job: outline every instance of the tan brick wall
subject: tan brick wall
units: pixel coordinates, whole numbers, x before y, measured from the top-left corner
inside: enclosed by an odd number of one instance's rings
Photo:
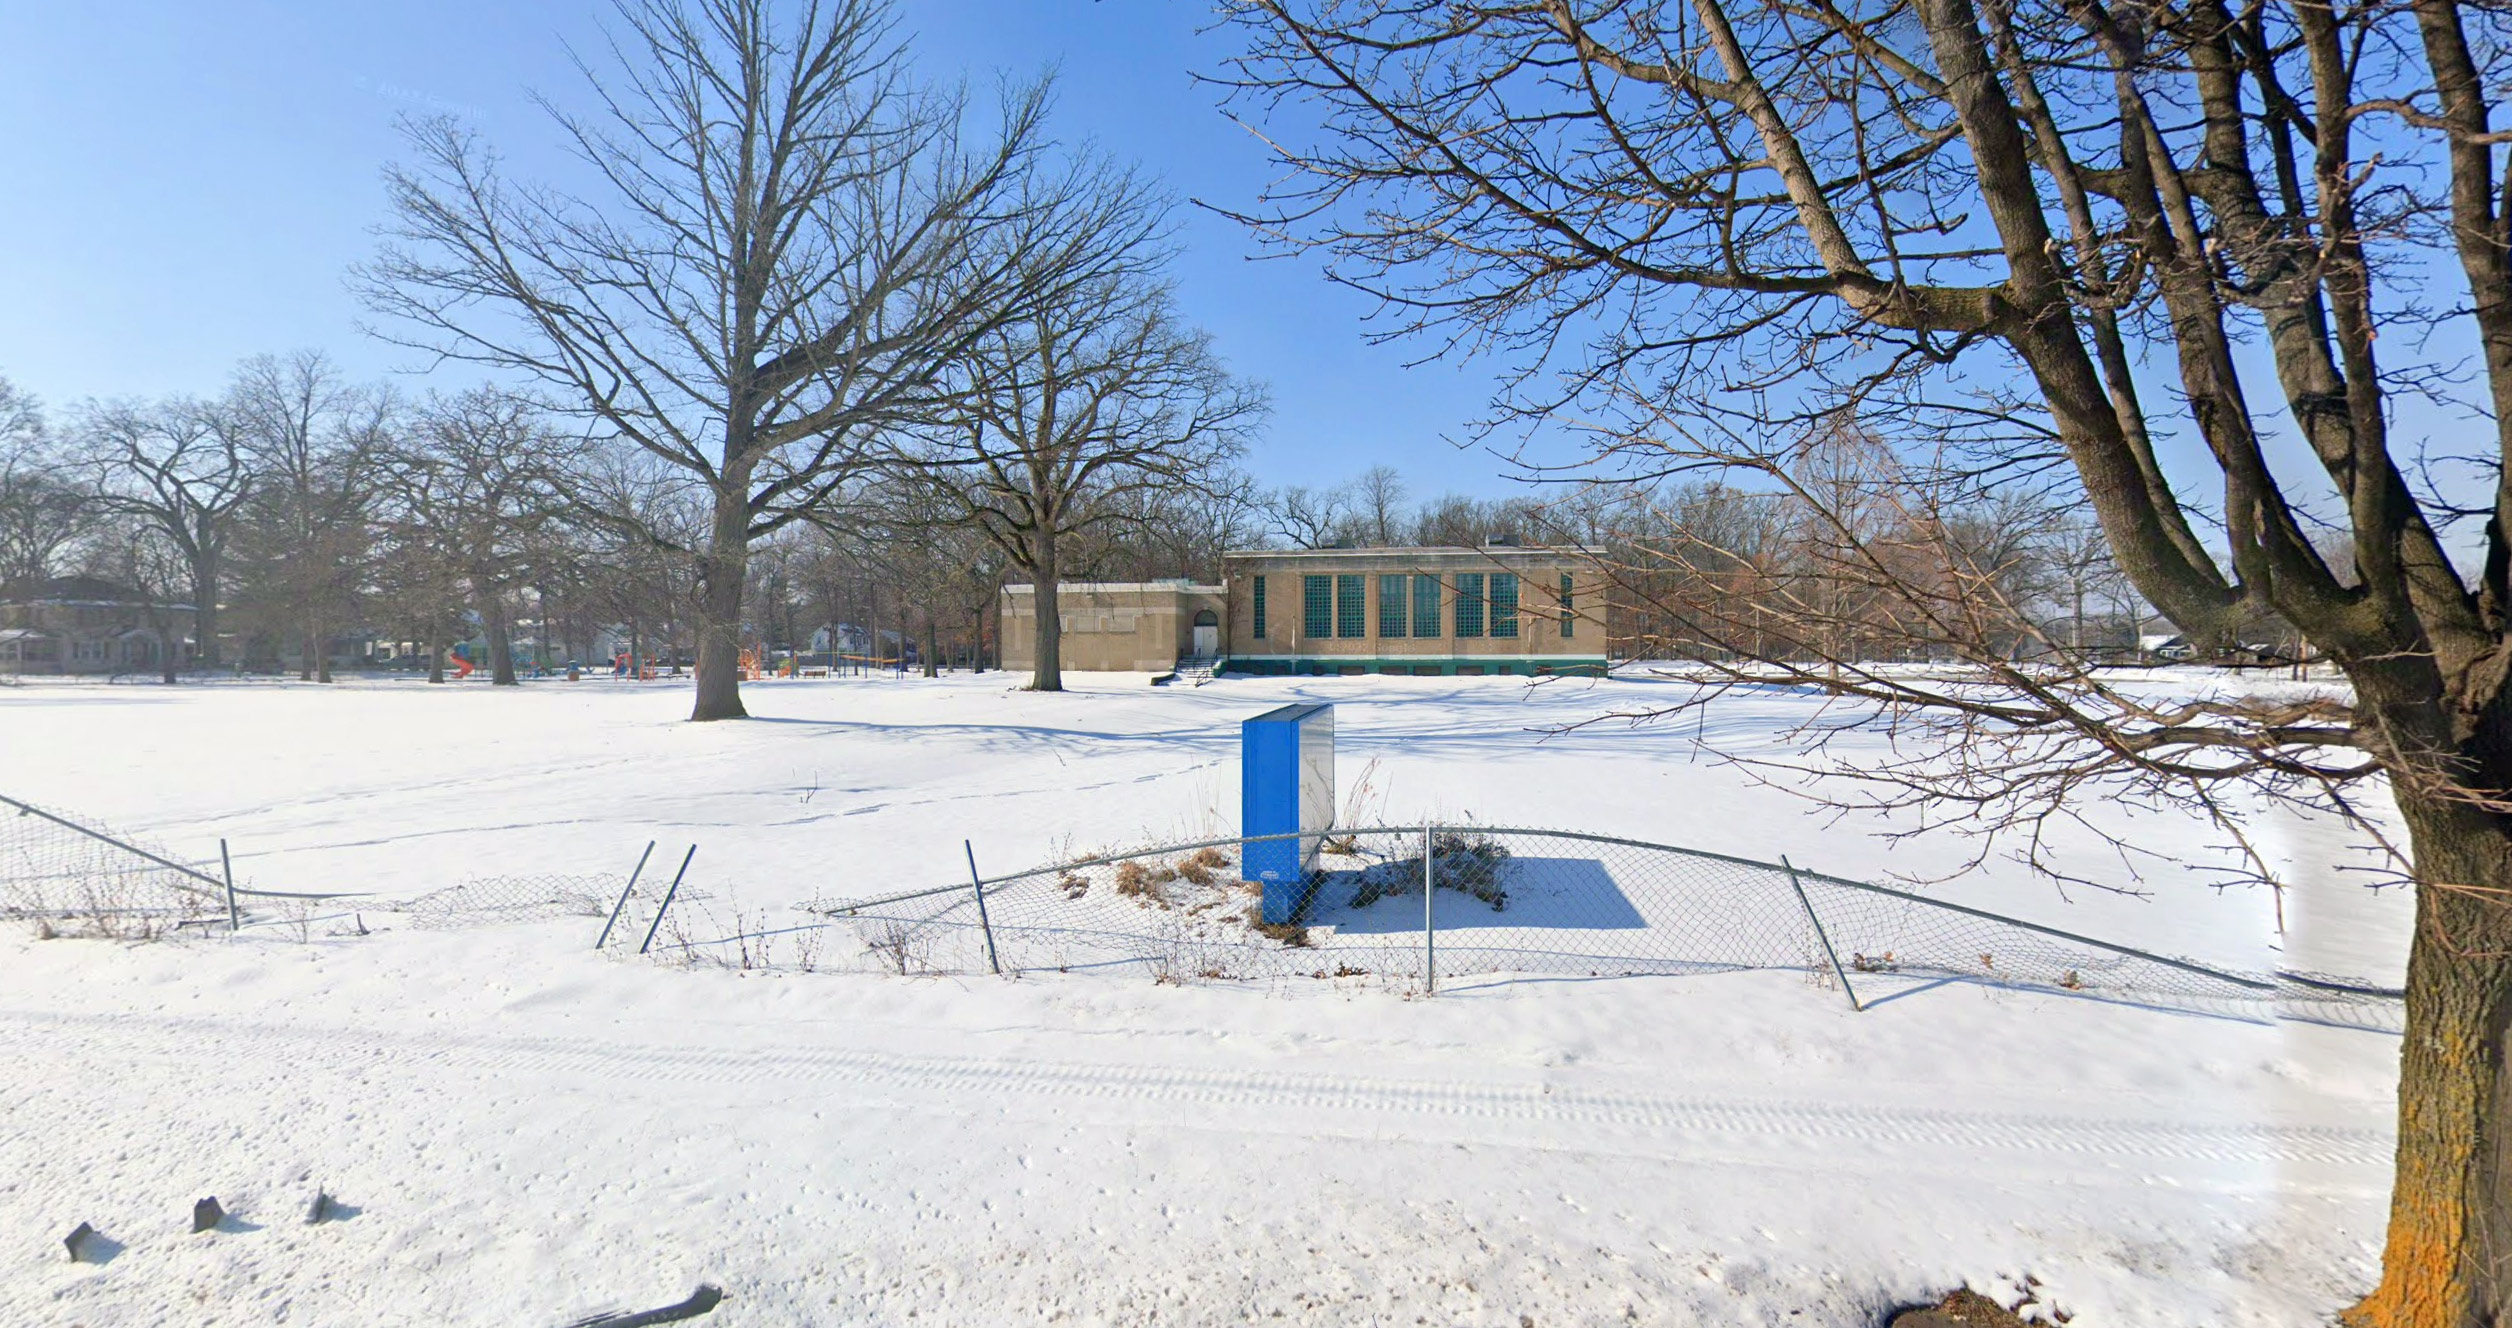
[[[1063,624],[1060,665],[1066,670],[1167,672],[1191,651],[1193,617],[1204,608],[1223,617],[1227,600],[1219,587],[1075,583],[1058,588],[1058,612]],[[1007,587],[1001,597],[1001,647],[1003,667],[1009,670],[1029,669],[1035,666],[1036,620],[1030,586]]]
[[[1547,550],[1374,549],[1293,554],[1233,554],[1224,561],[1231,606],[1230,649],[1236,657],[1295,656],[1306,658],[1399,659],[1409,657],[1453,659],[1582,656],[1602,656],[1605,651],[1603,615],[1606,583],[1601,573],[1581,559]],[[1488,603],[1490,578],[1496,571],[1518,577],[1517,637],[1494,637],[1487,634],[1473,638],[1455,635],[1460,575],[1481,575]],[[1306,577],[1361,576],[1365,609],[1360,636],[1309,636],[1306,630]],[[1405,574],[1408,598],[1413,574],[1436,575],[1440,589],[1440,635],[1428,638],[1414,636],[1410,602],[1404,637],[1381,636],[1381,576]],[[1567,639],[1561,628],[1560,577],[1571,576],[1574,623]],[[1254,584],[1259,575],[1266,579],[1267,621],[1261,635],[1254,619]],[[1330,603],[1330,627],[1340,627]]]

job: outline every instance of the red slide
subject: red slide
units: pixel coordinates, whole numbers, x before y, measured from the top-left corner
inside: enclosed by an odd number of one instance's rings
[[[450,661],[455,671],[454,676],[457,681],[466,679],[476,666],[467,657],[457,654],[450,654]]]

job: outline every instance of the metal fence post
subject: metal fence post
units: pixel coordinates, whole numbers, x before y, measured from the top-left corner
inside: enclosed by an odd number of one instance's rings
[[[972,887],[986,944],[990,966],[994,974],[1000,975],[1002,971],[983,889],[983,883],[973,858],[973,842],[964,839],[964,850],[967,856],[972,879]]]
[[[640,946],[638,953],[642,955],[647,953],[672,902],[694,855],[695,847],[694,842],[689,848],[680,867],[676,873]]]
[[[1435,869],[1433,863],[1434,834],[1432,825],[1425,823],[1422,832],[1423,859],[1422,876],[1423,887],[1424,957],[1425,994],[1435,994],[1437,989],[1435,946],[1435,917],[1434,913]]]
[[[1836,976],[1856,1012],[1863,1012],[1863,1006],[1850,983],[1829,938],[1802,885],[1792,864],[1783,854],[1780,860]]]
[[[626,903],[633,892],[641,873],[655,846],[655,841],[649,841],[608,918],[595,947],[597,951],[603,949]]]
[[[227,841],[222,837],[220,844],[222,875],[230,924],[231,935],[240,929],[240,916],[232,873],[231,863]]]

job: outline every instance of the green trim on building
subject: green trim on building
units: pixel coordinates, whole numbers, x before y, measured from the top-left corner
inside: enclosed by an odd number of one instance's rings
[[[1241,654],[1224,660],[1218,671],[1263,676],[1325,676],[1379,674],[1426,676],[1484,676],[1603,675],[1608,669],[1604,658],[1593,656],[1523,657],[1434,656],[1414,657],[1260,656]]]

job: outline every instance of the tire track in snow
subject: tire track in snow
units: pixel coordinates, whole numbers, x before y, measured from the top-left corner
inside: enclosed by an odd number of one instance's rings
[[[2380,1168],[2392,1159],[2393,1139],[2387,1130],[2294,1124],[2207,1123],[1620,1092],[1548,1084],[1396,1080],[1279,1070],[1069,1063],[916,1055],[854,1049],[731,1050],[528,1037],[450,1036],[405,1030],[304,1027],[139,1015],[102,1015],[0,1010],[0,1049],[88,1058],[100,1054],[239,1062],[282,1054],[293,1068],[315,1059],[346,1068],[720,1086],[819,1082],[926,1095],[954,1102],[999,1102],[1012,1095],[1041,1099],[1099,1099],[1263,1110],[1348,1112],[1377,1118],[1393,1113],[1499,1123],[1557,1123],[1678,1135],[1880,1144],[2077,1156],[2246,1164],[2302,1163]]]

